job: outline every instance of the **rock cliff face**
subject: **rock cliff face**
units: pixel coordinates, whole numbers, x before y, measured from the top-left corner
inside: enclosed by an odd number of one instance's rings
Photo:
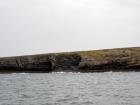
[[[140,48],[136,47],[138,48],[132,48],[116,49],[102,50],[96,51],[92,51],[92,52],[92,54],[85,54],[86,52],[83,52],[81,55],[83,56],[82,60],[79,64],[79,69],[86,70],[91,72],[95,72],[96,70],[96,72],[111,71],[109,70],[114,71],[140,71]],[[84,57],[86,56],[83,55],[90,55],[88,56]],[[91,52],[88,52],[89,53],[91,53]]]
[[[79,63],[81,60],[81,56],[77,54],[61,54],[56,56],[55,57],[55,68],[53,69],[58,70],[62,70],[64,71],[69,70],[67,71],[71,70],[69,71],[73,70],[71,71],[79,69],[78,68]]]
[[[81,60],[81,56],[77,54],[49,54],[51,55],[47,54],[46,55],[42,55],[28,56],[11,57],[5,58],[1,58],[0,61],[0,71],[12,72],[16,71],[17,72],[46,72],[59,71],[63,71],[74,70],[78,69],[78,65]]]
[[[0,72],[51,72],[55,71],[60,72],[58,71],[71,72],[97,72],[114,71],[140,71],[140,47],[135,47],[137,48],[129,48],[109,49],[102,50],[88,51],[74,52],[64,53],[60,53],[46,54],[38,55],[24,56],[10,57],[6,57],[0,58]]]

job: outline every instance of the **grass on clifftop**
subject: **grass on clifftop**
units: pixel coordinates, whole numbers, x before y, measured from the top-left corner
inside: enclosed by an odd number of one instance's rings
[[[100,50],[86,51],[82,51],[77,53],[80,54],[82,56],[88,56],[96,58],[100,58],[98,59],[102,58],[107,57],[127,57],[128,56],[140,54],[140,47],[135,47],[131,48],[123,48],[109,49]]]
[[[98,59],[100,59],[106,57],[125,57],[133,55],[140,55],[140,47],[131,47],[129,48],[124,48],[108,49],[99,50],[85,51],[70,52],[54,53],[43,54],[33,55],[22,56],[8,57],[1,57],[0,60],[12,60],[20,57],[20,58],[24,59],[29,58],[33,59],[31,58],[43,58],[45,56],[58,56],[62,54],[66,55],[73,54],[78,54],[83,57],[85,56],[92,57]]]

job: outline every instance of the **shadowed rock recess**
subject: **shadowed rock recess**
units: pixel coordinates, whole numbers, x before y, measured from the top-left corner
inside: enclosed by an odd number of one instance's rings
[[[135,47],[131,48],[127,48],[107,49],[102,50],[86,51],[71,52],[59,53],[52,53],[48,54],[32,55],[25,56],[7,57],[1,57],[0,60],[0,72],[61,72],[59,71],[68,72],[97,72],[116,71],[140,71],[140,47]]]

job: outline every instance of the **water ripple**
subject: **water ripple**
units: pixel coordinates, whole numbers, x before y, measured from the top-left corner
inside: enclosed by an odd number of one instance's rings
[[[121,72],[115,73],[111,72],[105,73],[67,73],[61,72],[63,73],[32,73],[24,73],[4,74],[0,74],[0,105],[140,105],[140,90],[139,92],[140,86],[140,74],[139,72],[135,73],[136,72],[122,73]]]

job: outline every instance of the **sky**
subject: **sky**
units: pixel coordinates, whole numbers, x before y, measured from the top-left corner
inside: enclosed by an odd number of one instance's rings
[[[73,51],[90,50],[112,48],[127,47],[131,47],[140,46],[140,0],[0,0],[0,57],[5,56],[27,55],[44,53],[61,52]]]

